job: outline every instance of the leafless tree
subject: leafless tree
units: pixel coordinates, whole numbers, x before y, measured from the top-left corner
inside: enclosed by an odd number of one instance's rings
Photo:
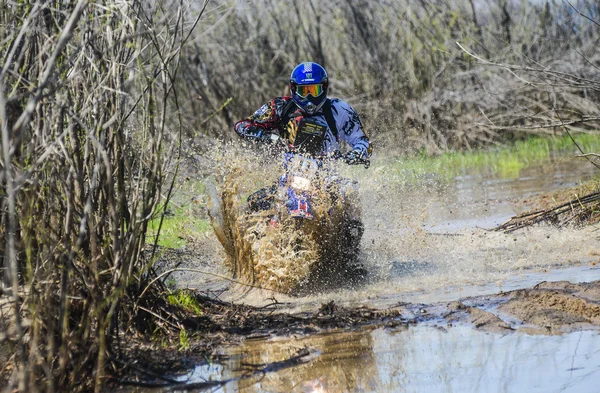
[[[12,356],[1,371],[6,392],[101,390],[118,331],[139,312],[132,301],[148,281],[150,258],[143,254],[148,221],[159,214],[157,208],[166,202],[160,194],[170,190],[169,173],[175,172],[181,143],[181,120],[178,112],[179,98],[175,82],[179,71],[181,49],[199,20],[204,8],[193,8],[184,0],[133,1],[71,2],[50,2],[39,0],[31,2],[9,1],[0,5],[0,51],[2,66],[0,71],[1,169],[2,210],[0,231],[3,285],[0,292],[3,320],[0,341],[9,348]]]
[[[332,81],[331,95],[345,97],[360,113],[368,132],[380,147],[421,150],[425,149],[431,153],[460,148],[470,148],[525,136],[527,131],[495,128],[503,119],[510,120],[506,125],[517,126],[519,121],[513,115],[523,107],[507,104],[502,98],[522,97],[547,107],[551,95],[537,90],[520,90],[523,82],[508,72],[494,72],[463,52],[455,42],[493,62],[549,67],[578,75],[592,73],[597,66],[594,49],[599,37],[598,31],[583,21],[566,1],[531,2],[526,0],[495,2],[468,0],[439,0],[427,1],[389,0],[379,1],[345,0],[276,1],[270,0],[233,3],[215,0],[209,10],[215,23],[208,29],[199,29],[194,36],[206,44],[186,47],[182,66],[185,83],[190,89],[183,106],[187,124],[197,131],[199,139],[235,136],[230,127],[234,121],[250,114],[272,96],[284,94],[290,71],[297,63],[308,60],[321,61],[326,65]],[[574,5],[585,15],[598,15],[598,2],[579,0]],[[597,97],[592,90],[579,89],[570,93],[593,100]]]

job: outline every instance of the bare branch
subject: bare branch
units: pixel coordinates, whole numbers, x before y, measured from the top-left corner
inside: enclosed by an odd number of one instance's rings
[[[53,71],[58,57],[68,42],[71,36],[73,30],[77,24],[89,0],[79,0],[59,38],[56,46],[50,58],[46,64],[44,72],[41,76],[37,89],[36,94],[31,97],[25,109],[13,126],[13,133],[19,135],[22,128],[29,120],[29,119],[36,107],[38,101],[41,97],[45,87],[49,84],[49,79]],[[14,154],[17,145],[16,143],[12,150]]]
[[[576,13],[588,20],[597,26],[600,27],[600,23],[583,14],[574,6],[567,0],[565,0],[572,8]]]

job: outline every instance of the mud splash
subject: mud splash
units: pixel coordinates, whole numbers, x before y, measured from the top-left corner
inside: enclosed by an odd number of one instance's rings
[[[295,299],[276,292],[250,290],[246,287],[224,283],[222,299],[260,306],[270,302],[274,295],[279,302],[290,303],[290,311],[310,309],[321,302],[332,300],[339,304],[365,304],[383,308],[401,301],[434,302],[479,293],[487,293],[514,288],[515,278],[535,275],[541,282],[545,272],[590,265],[600,261],[600,249],[596,228],[577,229],[571,228],[534,227],[509,235],[486,230],[504,222],[512,216],[529,208],[517,198],[573,185],[594,175],[596,170],[583,162],[563,159],[551,164],[523,171],[523,177],[503,178],[486,174],[465,175],[451,181],[434,178],[422,179],[422,183],[408,183],[402,173],[376,159],[368,171],[342,166],[342,175],[358,181],[365,228],[359,261],[367,270],[366,280],[346,291],[330,282],[323,286],[325,290],[312,290]],[[274,159],[266,160],[260,151],[255,155],[247,151],[243,154],[229,148],[219,153],[218,168],[234,163],[238,171],[238,194],[242,195],[235,208],[244,205],[247,194],[274,181],[281,171]],[[179,284],[202,290],[205,277],[190,275]],[[303,259],[292,256],[278,259],[287,268],[304,268]],[[223,255],[217,252],[214,256],[217,265],[222,262]],[[302,276],[305,272],[298,272],[294,277]],[[531,284],[527,281],[521,288]]]
[[[246,202],[247,196],[263,187],[271,187],[283,172],[280,154],[271,153],[271,162],[260,161],[255,153],[227,146],[216,156],[221,165],[216,165],[215,181],[207,181],[207,191],[209,195],[209,213],[214,230],[226,253],[226,263],[235,279],[252,286],[273,290],[278,292],[299,294],[329,285],[334,280],[339,287],[347,279],[353,279],[357,270],[351,270],[356,252],[348,253],[348,241],[351,228],[348,224],[349,217],[360,222],[360,206],[352,201],[357,199],[352,188],[342,191],[341,181],[328,181],[329,177],[338,178],[336,162],[327,162],[317,171],[316,164],[295,157],[286,164],[291,173],[299,173],[311,180],[309,192],[311,196],[312,219],[294,219],[288,214],[286,206],[287,197],[285,188],[273,186],[272,202],[270,207],[257,211],[249,211]],[[320,177],[316,172],[327,175]]]
[[[580,283],[600,279],[600,250],[597,227],[583,229],[535,227],[509,235],[485,230],[528,208],[514,198],[565,187],[592,176],[595,172],[563,164],[550,168],[533,169],[525,178],[499,178],[484,176],[467,176],[448,183],[432,178],[419,185],[405,185],[399,173],[376,163],[368,175],[350,173],[360,184],[366,230],[360,257],[369,272],[368,280],[353,290],[333,288],[298,298],[225,284],[219,299],[246,304],[213,320],[224,328],[220,333],[245,338],[243,345],[224,349],[222,362],[200,365],[181,377],[177,390],[210,385],[212,391],[402,392],[456,391],[596,392],[600,371],[600,309],[600,281]],[[270,163],[258,164],[248,159],[249,174],[259,173],[258,178],[243,177],[246,193],[266,184],[278,169],[263,171]],[[201,290],[207,287],[188,278],[181,284]]]

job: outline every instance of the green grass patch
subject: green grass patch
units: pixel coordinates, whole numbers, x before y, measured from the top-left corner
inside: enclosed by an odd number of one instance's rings
[[[186,290],[176,290],[167,296],[167,301],[171,304],[181,307],[187,311],[196,315],[202,315],[203,311],[202,308],[192,293]]]
[[[469,173],[490,173],[497,174],[503,178],[511,178],[518,177],[521,170],[534,165],[542,165],[559,156],[579,153],[576,147],[568,136],[562,137],[532,137],[524,141],[518,141],[512,146],[493,149],[485,149],[466,152],[459,152],[447,153],[437,156],[416,155],[399,159],[394,166],[396,170],[401,172],[403,178],[408,182],[415,181],[427,175],[435,174],[442,179],[450,179],[458,175]],[[600,151],[600,135],[580,134],[573,137],[585,152],[595,152]]]
[[[194,208],[188,207],[181,207],[170,211],[164,218],[160,232],[158,241],[158,245],[169,248],[178,248],[186,245],[188,241],[196,236],[204,234],[212,230],[209,220],[199,217],[200,215]],[[149,222],[146,240],[149,243],[154,243],[160,223],[161,218],[160,214]]]
[[[180,351],[184,351],[189,349],[190,347],[190,338],[188,332],[184,329],[182,329],[181,331],[180,329],[178,350]]]

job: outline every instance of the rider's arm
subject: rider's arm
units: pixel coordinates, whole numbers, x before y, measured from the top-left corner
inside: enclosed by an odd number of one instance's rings
[[[281,112],[285,102],[282,98],[278,97],[265,104],[248,118],[238,121],[234,126],[236,133],[241,137],[246,139],[267,141],[270,140],[270,136],[274,131],[281,132]]]
[[[335,99],[332,101],[333,111],[340,139],[348,143],[352,148],[352,150],[360,153],[362,159],[368,159],[372,152],[372,146],[370,141],[363,129],[363,127],[357,112],[347,103],[341,100]]]

